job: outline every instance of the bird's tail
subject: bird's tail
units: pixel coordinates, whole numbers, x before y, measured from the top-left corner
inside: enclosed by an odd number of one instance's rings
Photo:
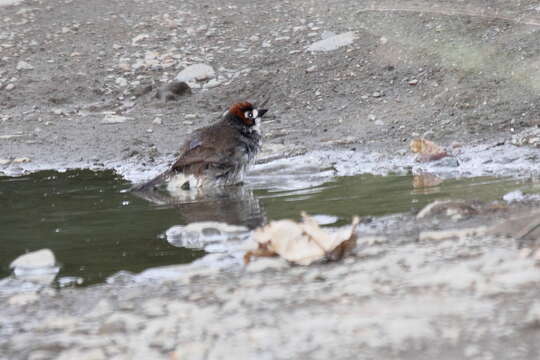
[[[167,171],[146,182],[141,184],[134,185],[130,190],[131,191],[141,192],[142,191],[151,191],[156,189],[166,181],[169,177],[171,172]]]

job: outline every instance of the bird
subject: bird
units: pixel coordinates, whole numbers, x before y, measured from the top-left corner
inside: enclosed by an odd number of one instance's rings
[[[253,161],[262,144],[261,121],[269,109],[257,108],[250,102],[244,101],[232,105],[221,117],[219,121],[209,126],[194,131],[180,149],[180,155],[176,160],[166,171],[149,181],[140,185],[135,186],[133,190],[142,191],[159,189],[165,185],[170,194],[197,189],[213,188],[225,186],[242,184],[247,168]]]

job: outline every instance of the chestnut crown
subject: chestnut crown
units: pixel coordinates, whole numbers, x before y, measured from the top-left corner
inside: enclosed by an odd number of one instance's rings
[[[242,102],[234,105],[230,108],[227,115],[236,117],[244,126],[251,127],[257,125],[258,121],[268,110],[266,109],[258,109],[254,107],[251,103],[247,102]]]

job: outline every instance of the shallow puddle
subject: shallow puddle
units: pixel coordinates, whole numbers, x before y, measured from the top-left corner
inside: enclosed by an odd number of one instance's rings
[[[540,192],[537,184],[513,179],[475,178],[445,181],[435,186],[421,187],[438,183],[403,175],[383,176],[364,175],[335,178],[331,181],[292,190],[272,186],[272,182],[247,181],[253,185],[229,189],[225,192],[180,201],[159,193],[141,197],[126,191],[132,184],[112,172],[93,172],[85,170],[63,172],[45,171],[17,178],[0,177],[1,226],[0,231],[0,278],[10,275],[9,262],[26,252],[46,248],[53,251],[61,267],[58,279],[69,276],[81,277],[86,285],[104,281],[107,277],[121,270],[136,272],[152,267],[190,262],[204,254],[201,250],[173,247],[163,237],[169,227],[200,221],[218,221],[255,227],[272,219],[299,218],[300,211],[322,215],[320,219],[334,226],[349,222],[351,215],[376,216],[419,209],[435,199],[454,198],[488,200],[501,199],[504,194],[517,189],[527,192]]]

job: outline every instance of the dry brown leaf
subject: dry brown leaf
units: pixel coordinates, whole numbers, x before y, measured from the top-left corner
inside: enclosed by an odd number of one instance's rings
[[[448,156],[450,156],[446,150],[440,146],[428,140],[422,138],[411,140],[410,147],[411,151],[418,154],[416,161],[421,162],[426,162],[438,160]]]
[[[243,258],[246,263],[250,261],[251,257],[278,255],[291,262],[301,265],[309,265],[318,260],[325,259],[334,261],[340,259],[356,246],[356,228],[359,222],[359,217],[354,217],[350,228],[335,232],[330,233],[325,230],[320,228],[317,222],[306,214],[302,213],[303,222],[297,223],[291,220],[284,220],[274,221],[269,224],[254,231],[253,237],[259,246],[257,250],[248,252]]]
[[[420,188],[434,187],[442,183],[443,181],[444,180],[439,177],[429,173],[424,173],[416,175],[413,178],[413,188],[417,189]]]

